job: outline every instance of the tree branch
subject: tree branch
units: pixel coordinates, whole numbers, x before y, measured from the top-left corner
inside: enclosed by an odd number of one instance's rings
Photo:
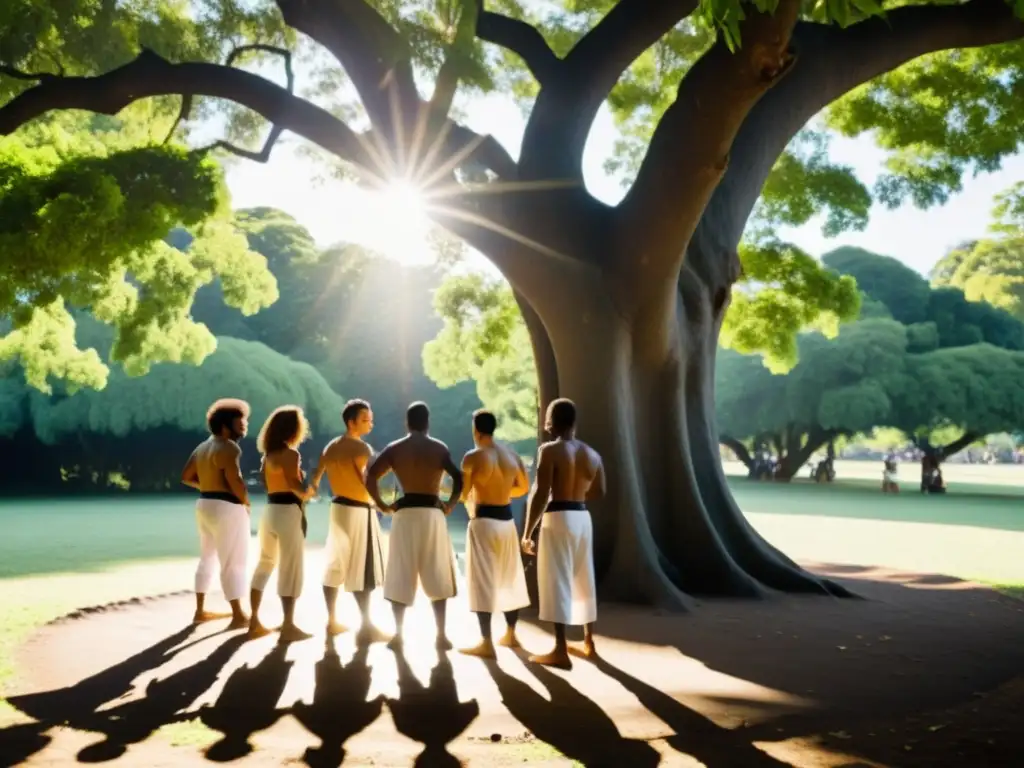
[[[731,145],[745,118],[761,96],[788,73],[795,60],[789,45],[801,0],[781,0],[774,14],[751,13],[741,24],[742,49],[731,53],[721,36],[687,73],[680,84],[675,102],[669,107],[656,130],[635,182],[618,208],[620,227],[618,252],[629,255],[616,265],[623,288],[636,303],[645,304],[649,295],[677,282],[685,249],[727,167]],[[647,243],[647,252],[636,254],[636,243]],[[671,311],[668,306],[655,309],[659,313]]]
[[[407,134],[412,132],[412,126],[419,116],[421,102],[416,88],[408,44],[386,19],[364,0],[276,0],[285,22],[322,45],[341,63],[356,89],[374,128],[374,132],[389,139],[399,153],[403,153]]]
[[[585,145],[598,111],[624,71],[646,50],[657,42],[697,7],[697,0],[620,0],[599,23],[578,41],[561,63],[559,77],[541,81],[542,87],[524,133],[521,161],[528,178],[538,178],[541,173],[558,178],[583,179],[582,164]]]
[[[728,251],[736,248],[768,174],[792,137],[818,112],[854,88],[927,53],[956,48],[978,47],[1024,38],[1024,24],[1002,0],[975,0],[961,5],[905,6],[889,11],[884,19],[872,18],[846,28],[805,22],[797,23],[792,40],[800,58],[790,74],[757,103],[744,122],[734,141],[730,167],[708,206],[707,217],[715,232],[707,234],[717,240],[721,250]]]
[[[479,11],[482,0],[461,0],[462,10],[458,20],[454,37],[436,77],[434,90],[429,103],[434,117],[447,117],[453,102],[466,59],[465,53],[473,44],[476,34]]]
[[[542,88],[552,82],[558,75],[561,62],[550,48],[538,29],[526,22],[485,10],[483,0],[476,0],[477,10],[476,36],[482,40],[498,45],[511,51],[519,56]]]
[[[965,432],[965,434],[953,442],[934,450],[937,458],[939,462],[944,461],[969,446],[983,437],[980,433]]]
[[[18,95],[0,108],[0,135],[6,135],[32,120],[53,110],[78,109],[113,115],[139,99],[174,94],[190,94],[230,100],[259,113],[281,131],[289,130],[313,142],[342,159],[355,165],[364,175],[379,176],[382,170],[366,140],[328,112],[290,93],[284,88],[254,74],[222,65],[205,63],[172,63],[145,48],[133,61],[99,76],[49,77]]]
[[[753,468],[754,461],[745,445],[738,440],[727,435],[719,435],[719,442],[729,448],[744,465],[749,470]]]

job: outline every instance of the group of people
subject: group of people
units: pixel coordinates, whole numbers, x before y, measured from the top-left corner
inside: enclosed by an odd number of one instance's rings
[[[537,558],[539,620],[555,624],[555,647],[550,653],[529,658],[536,663],[567,668],[571,666],[566,625],[584,626],[584,644],[570,652],[587,658],[595,655],[596,592],[592,548],[592,523],[586,502],[605,494],[605,472],[598,452],[575,438],[576,406],[565,398],[553,401],[547,409],[545,428],[552,440],[540,446],[532,488],[520,456],[493,437],[498,423],[491,412],[481,409],[472,415],[474,447],[457,466],[445,444],[429,435],[429,410],[425,402],[412,403],[406,413],[407,435],[376,454],[364,438],[373,430],[373,412],[367,400],[350,400],[342,411],[345,433],[328,443],[307,482],[298,448],[309,432],[302,408],[290,405],[275,409],[257,435],[268,501],[259,525],[260,556],[249,584],[250,617],[242,607],[247,578],[250,501],[241,470],[241,440],[248,432],[249,404],[237,399],[220,399],[207,410],[209,437],[191,453],[181,480],[201,493],[196,508],[201,554],[195,577],[196,623],[228,616],[207,611],[205,600],[219,563],[221,588],[232,609],[229,629],[246,629],[252,639],[272,632],[259,618],[263,594],[275,569],[284,618],[280,631],[281,643],[311,638],[295,621],[295,603],[303,587],[307,500],[316,497],[325,474],[332,494],[323,589],[328,614],[327,633],[332,636],[347,630],[335,619],[338,589],[352,593],[363,617],[357,640],[362,643],[386,641],[394,651],[402,648],[404,615],[420,587],[432,603],[439,652],[453,648],[446,634],[446,605],[456,593],[456,561],[446,519],[456,504],[464,503],[470,518],[466,540],[466,577],[469,609],[478,615],[482,641],[463,653],[493,658],[492,613],[503,612],[508,628],[498,644],[520,648],[516,632],[519,611],[530,603],[521,553]],[[371,623],[370,594],[379,586],[393,609],[396,631],[391,638]],[[395,475],[402,493],[391,505],[381,498],[380,481],[389,472]],[[521,540],[512,513],[510,500],[530,494]],[[380,513],[392,516],[386,559],[381,542]],[[449,499],[439,498],[445,473],[452,479]],[[540,528],[539,552],[533,540]]]

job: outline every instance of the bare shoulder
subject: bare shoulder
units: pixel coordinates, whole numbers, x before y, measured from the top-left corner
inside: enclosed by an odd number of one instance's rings
[[[472,464],[478,459],[481,454],[481,450],[475,446],[474,448],[467,451],[462,460],[463,465]]]
[[[538,451],[539,458],[553,458],[561,452],[561,446],[562,444],[557,441],[549,441],[542,444]]]
[[[442,441],[438,439],[428,435],[428,439],[433,447],[440,452],[449,452],[448,446]]]
[[[583,446],[592,462],[597,466],[601,465],[603,461],[599,452],[588,444],[581,441],[582,446]]]
[[[233,441],[227,440],[222,440],[215,443],[212,447],[213,451],[218,458],[225,461],[236,461],[241,455],[241,447]]]

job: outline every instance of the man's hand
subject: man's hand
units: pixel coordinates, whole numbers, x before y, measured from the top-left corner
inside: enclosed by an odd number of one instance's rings
[[[450,515],[454,506],[452,500],[446,501],[441,501],[441,510],[445,516]]]
[[[536,556],[536,546],[532,538],[524,537],[521,543],[521,548],[523,553],[528,556]]]

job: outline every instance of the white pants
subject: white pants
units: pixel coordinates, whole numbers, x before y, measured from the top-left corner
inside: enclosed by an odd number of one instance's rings
[[[474,518],[468,524],[466,542],[466,576],[468,595],[468,607],[471,612],[504,612],[516,610],[530,605],[517,528],[513,520],[497,520],[486,518]]]
[[[326,545],[326,567],[323,584],[327,587],[334,588],[344,587],[347,592],[357,592],[374,589],[384,582],[384,567],[380,525],[377,510],[331,503],[329,527]]]
[[[597,614],[596,589],[592,550],[592,523],[589,510],[568,510],[543,513],[537,560],[538,580],[539,616],[541,621],[569,625],[580,625],[594,623]]]
[[[225,599],[230,601],[240,599],[245,593],[248,547],[250,536],[250,518],[247,510],[243,505],[220,500],[200,498],[196,505],[196,516],[200,547],[200,557],[195,576],[195,591],[199,594],[206,594],[210,590],[219,560],[220,582]]]
[[[304,540],[301,523],[302,511],[297,504],[267,504],[260,523],[259,536],[261,554],[251,581],[251,589],[264,591],[274,569],[278,566],[278,596],[297,598],[301,594],[304,576]]]
[[[409,606],[414,602],[417,587],[421,585],[430,601],[453,598],[456,594],[455,557],[445,517],[441,509],[410,507],[394,512],[389,538],[388,565],[385,576],[383,593],[386,600]]]

